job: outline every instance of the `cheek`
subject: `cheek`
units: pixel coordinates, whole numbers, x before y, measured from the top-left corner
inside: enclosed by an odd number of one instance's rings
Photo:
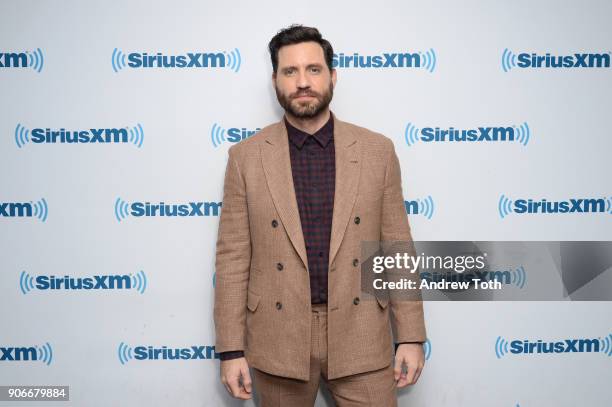
[[[286,97],[289,97],[295,90],[292,88],[290,84],[284,83],[278,83],[277,86],[278,92],[279,92]]]

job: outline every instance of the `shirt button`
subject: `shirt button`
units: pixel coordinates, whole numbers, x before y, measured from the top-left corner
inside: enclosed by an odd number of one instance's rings
[[[276,228],[278,225],[278,223],[276,219],[273,219],[271,225],[272,223],[272,227]]]
[[[323,252],[319,252],[319,257],[323,257],[324,252],[323,254]]]
[[[276,307],[279,311],[282,307],[282,303],[280,302],[276,302]]]
[[[356,267],[357,267],[357,266],[359,262],[359,260],[357,259],[353,259],[353,266]]]
[[[359,297],[355,297],[353,301],[354,305],[358,305],[360,301]]]
[[[360,217],[358,216],[354,218],[354,222],[355,224],[359,224],[360,222]]]
[[[281,263],[277,263],[277,268],[279,271],[283,270],[283,264]]]

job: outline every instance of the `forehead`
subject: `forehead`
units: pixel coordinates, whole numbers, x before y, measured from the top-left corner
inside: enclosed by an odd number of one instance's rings
[[[296,44],[287,45],[280,48],[278,52],[278,60],[279,66],[297,65],[295,66],[312,64],[316,63],[325,65],[325,59],[323,49],[317,42],[310,41]]]

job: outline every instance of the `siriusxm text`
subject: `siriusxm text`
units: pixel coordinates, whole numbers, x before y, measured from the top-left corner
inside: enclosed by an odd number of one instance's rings
[[[542,340],[533,341],[525,340],[515,340],[510,343],[510,352],[514,354],[530,354],[553,353],[565,353],[600,352],[600,341],[597,339],[566,339],[561,341],[556,341],[546,342]]]
[[[146,53],[134,53],[128,54],[128,61],[127,65],[132,68],[197,68],[220,67],[225,67],[226,63],[226,58],[224,54],[220,52],[214,53],[203,53],[199,52],[176,55],[165,55],[159,52],[153,55]]]
[[[158,204],[152,204],[149,202],[133,202],[130,206],[130,215],[137,217],[166,216],[179,216],[183,217],[192,216],[219,216],[222,205],[222,202],[190,202],[186,204],[165,204],[163,201]]]
[[[125,128],[93,128],[86,130],[76,130],[72,131],[61,128],[58,130],[53,130],[49,128],[34,128],[31,134],[31,141],[35,143],[128,143],[128,130]]]
[[[539,55],[535,53],[522,53],[517,55],[517,66],[521,68],[591,68],[610,67],[610,53],[576,53],[572,55],[551,55],[549,52],[544,55]]]
[[[515,129],[509,126],[507,127],[479,127],[475,129],[455,129],[453,126],[447,129],[427,127],[420,129],[420,140],[426,142],[466,141],[471,142],[494,141],[515,141]]]
[[[513,212],[518,214],[527,213],[531,214],[536,213],[578,213],[601,212],[606,212],[606,201],[603,199],[575,199],[571,199],[562,201],[549,201],[545,199],[538,201],[530,199],[518,199],[514,201]]]
[[[219,358],[219,354],[215,352],[215,347],[213,346],[194,345],[188,348],[169,348],[166,346],[159,347],[147,346],[136,346],[134,349],[135,359],[140,360],[177,360],[200,359],[208,359]]]
[[[358,53],[354,53],[351,55],[346,55],[343,53],[333,54],[332,65],[333,68],[409,68],[413,67],[417,68],[421,66],[421,56],[417,53],[385,53],[378,55],[359,55]]]
[[[51,275],[38,275],[35,280],[35,287],[40,290],[96,290],[119,289],[132,289],[132,280],[130,275],[96,275],[89,277],[73,277],[66,275],[62,277]]]

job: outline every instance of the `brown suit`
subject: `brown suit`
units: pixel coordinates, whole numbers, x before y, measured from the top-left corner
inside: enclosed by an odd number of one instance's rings
[[[286,127],[282,120],[230,148],[225,177],[223,201],[216,251],[216,280],[214,314],[217,352],[244,350],[249,365],[268,373],[295,379],[309,380],[311,332],[311,304],[307,256],[293,183]],[[391,326],[395,329],[396,342],[425,341],[426,337],[421,301],[358,301],[361,295],[361,273],[352,260],[361,258],[361,241],[375,241],[412,240],[402,193],[400,165],[392,141],[387,137],[339,120],[334,114],[334,137],[336,160],[336,181],[329,259],[328,294],[328,379],[333,379],[388,367],[393,354]],[[282,271],[277,268],[277,263],[283,263]]]

